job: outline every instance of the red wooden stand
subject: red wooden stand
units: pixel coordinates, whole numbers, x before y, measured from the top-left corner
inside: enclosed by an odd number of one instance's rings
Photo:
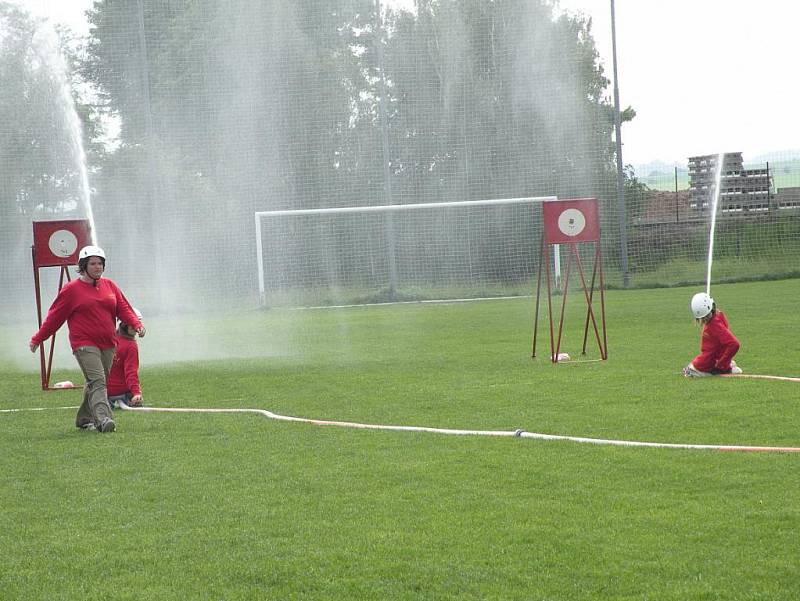
[[[59,278],[58,291],[60,291],[66,281],[70,281],[69,266],[77,265],[79,249],[91,243],[90,221],[82,219],[51,221],[33,222],[33,233],[34,243],[31,248],[38,324],[40,328],[43,322],[40,278],[39,269],[46,267],[59,267]],[[49,384],[51,375],[56,333],[49,338],[49,349],[44,348],[46,341],[39,346],[40,358],[41,383],[43,390],[55,390],[59,388],[50,388]]]
[[[590,321],[598,345],[601,361],[608,358],[604,295],[604,282],[597,201],[593,199],[570,199],[542,203],[544,225],[541,241],[534,321],[532,357],[536,357],[540,301],[542,286],[542,271],[546,278],[551,361],[557,363],[559,359],[571,270],[573,259],[579,274],[587,306],[582,349],[582,355],[586,354]],[[551,265],[549,247],[553,244],[567,245],[567,257],[564,276],[562,280],[562,297],[557,336],[554,330],[553,314]],[[588,285],[578,246],[582,243],[595,245],[591,281]],[[595,284],[599,284],[601,328],[599,327],[593,304]]]

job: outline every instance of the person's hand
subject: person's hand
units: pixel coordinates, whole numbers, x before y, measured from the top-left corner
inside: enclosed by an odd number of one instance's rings
[[[35,353],[39,345],[33,342],[30,342],[29,345],[30,351],[33,353]]]
[[[146,329],[143,324],[136,330],[136,332],[140,337],[144,337],[146,333]]]
[[[142,402],[142,398],[143,398],[141,394],[137,394],[139,395],[134,395],[130,400],[130,405],[134,407],[141,406]]]

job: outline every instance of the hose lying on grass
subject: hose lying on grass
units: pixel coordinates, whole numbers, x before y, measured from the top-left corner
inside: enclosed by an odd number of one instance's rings
[[[781,381],[800,382],[800,377],[793,377],[757,374],[721,374],[721,377],[732,378],[759,379],[764,379]]]
[[[697,450],[710,450],[736,452],[772,452],[793,453],[800,452],[800,447],[752,446],[668,443],[619,440],[547,434],[526,431],[522,429],[510,430],[468,430],[414,426],[387,425],[314,419],[276,414],[270,411],[261,409],[168,408],[158,407],[130,407],[121,403],[122,410],[137,412],[209,413],[254,413],[275,420],[305,423],[320,426],[331,426],[363,429],[433,433],[451,435],[527,438],[552,441],[566,441],[599,445]]]
[[[414,426],[387,425],[315,419],[281,415],[267,410],[250,408],[208,408],[132,407],[120,402],[120,408],[125,411],[134,412],[199,413],[251,413],[261,415],[267,418],[282,421],[305,423],[320,426],[330,426],[377,430],[432,433],[448,435],[506,437],[533,439],[551,441],[565,441],[589,444],[612,446],[660,448],[694,450],[709,450],[733,452],[755,452],[796,453],[800,452],[800,447],[756,446],[672,443],[620,440],[546,434],[526,431],[522,429],[510,430],[469,430]],[[16,409],[0,409],[0,413],[31,411],[45,411],[47,407]],[[77,409],[77,407],[56,407],[53,409]]]

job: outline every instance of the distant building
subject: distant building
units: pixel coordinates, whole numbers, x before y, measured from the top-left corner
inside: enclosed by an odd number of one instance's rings
[[[790,210],[800,211],[800,187],[778,188],[775,198],[775,206],[779,212]]]
[[[771,193],[770,195],[771,179],[768,169],[744,169],[741,152],[723,153],[720,183],[719,211],[724,214],[751,213],[767,213],[770,209]],[[704,213],[708,212],[713,203],[715,191],[715,181],[719,154],[689,157],[690,210]]]

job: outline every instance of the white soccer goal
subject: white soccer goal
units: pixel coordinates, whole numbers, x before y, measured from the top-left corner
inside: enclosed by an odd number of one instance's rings
[[[255,228],[259,292],[262,306],[305,306],[489,297],[530,294],[532,278],[537,266],[541,228],[541,212],[536,205],[556,197],[517,198],[454,202],[268,211],[255,212]]]

